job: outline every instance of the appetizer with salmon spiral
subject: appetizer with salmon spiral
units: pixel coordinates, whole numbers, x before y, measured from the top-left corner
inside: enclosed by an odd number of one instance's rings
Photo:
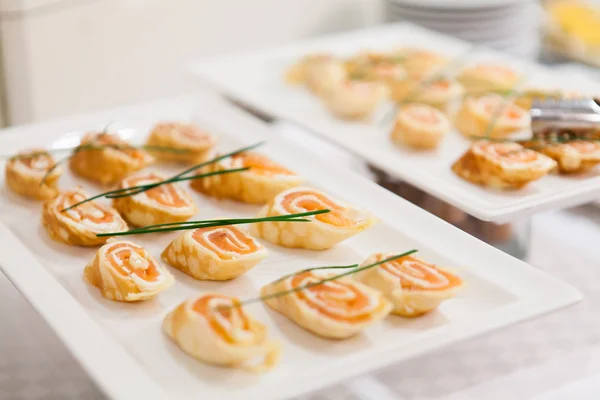
[[[202,228],[185,231],[168,245],[162,253],[162,258],[165,262],[198,280],[227,280],[235,278],[243,274],[255,266],[266,257],[267,251],[264,246],[249,234],[233,225]]]
[[[457,78],[463,85],[468,92],[481,94],[487,92],[504,92],[513,89],[519,80],[520,74],[512,68],[506,66],[493,64],[484,63],[468,67],[462,70]]]
[[[318,250],[328,249],[345,240],[367,229],[376,222],[376,218],[369,213],[357,207],[343,203],[322,192],[309,188],[301,187],[287,190],[279,194],[259,213],[258,217],[277,216],[328,209],[330,212],[306,217],[310,222],[277,221],[256,223],[251,227],[257,235],[275,244],[285,247]]]
[[[65,211],[62,211],[88,198],[89,194],[80,188],[63,192],[54,198],[44,202],[42,214],[42,221],[44,226],[53,240],[71,245],[86,246],[94,246],[103,244],[107,241],[107,237],[97,237],[96,234],[126,231],[128,227],[126,223],[114,208],[92,201],[87,202]]]
[[[287,277],[266,285],[261,290],[261,296],[265,297],[265,301],[270,307],[284,315],[304,328],[322,337],[334,339],[343,339],[353,336],[370,325],[385,318],[391,311],[392,305],[380,292],[354,280],[343,277],[318,284],[315,284],[336,274],[324,273],[317,271],[308,271]],[[294,291],[277,297],[272,295],[289,291]]]
[[[462,285],[462,280],[457,276],[437,266],[411,256],[406,256],[380,264],[376,267],[360,271],[353,275],[354,279],[368,286],[381,292],[393,305],[392,313],[398,315],[406,317],[414,317],[422,315],[435,309],[441,302],[454,296]],[[378,253],[372,255],[363,262],[362,266],[370,265],[390,258],[394,255]]]
[[[343,62],[335,57],[325,55],[323,56],[309,57],[302,62],[303,84],[317,96],[322,96],[326,95],[342,84],[347,78],[347,72]]]
[[[237,298],[211,293],[204,293],[193,297],[182,303],[166,316],[163,322],[163,331],[187,354],[201,361],[211,364],[228,367],[241,368],[255,372],[265,372],[276,366],[279,360],[281,349],[280,344],[270,338],[266,327],[247,313]]]
[[[411,80],[401,81],[392,86],[392,98],[397,102],[401,104],[407,102],[422,103],[427,104],[445,112],[448,111],[448,107],[453,101],[462,97],[464,90],[461,84],[453,80],[443,78],[430,82],[422,82]]]
[[[436,148],[445,136],[451,129],[451,125],[445,114],[433,107],[423,104],[409,104],[400,108],[397,114],[395,124],[391,134],[391,138],[394,143],[401,146],[404,145],[419,149],[431,149]]]
[[[321,98],[327,109],[334,115],[342,119],[355,120],[366,119],[370,117],[381,103],[388,96],[388,90],[386,86],[379,82],[348,80]]]
[[[198,210],[188,192],[174,183],[161,185],[139,193],[113,199],[113,205],[125,219],[129,223],[134,226],[142,226],[185,221],[196,214]],[[136,186],[146,185],[164,181],[164,177],[156,173],[141,173],[123,179],[117,189],[124,189]]]
[[[98,250],[94,258],[85,268],[84,277],[89,284],[98,288],[104,297],[111,300],[125,302],[135,302],[150,299],[171,286],[174,282],[172,275],[151,256],[145,248],[131,242],[111,239]]]
[[[442,70],[449,63],[449,59],[445,56],[428,50],[412,48],[403,48],[394,53],[395,58],[402,59],[401,64],[405,70],[409,78],[410,79],[420,81],[431,77]]]
[[[239,168],[249,168],[249,170],[225,174],[209,176],[201,179],[192,180],[191,187],[199,192],[219,198],[225,198],[255,204],[265,204],[277,194],[286,189],[297,186],[303,183],[304,179],[292,171],[282,166],[264,155],[254,152],[243,152],[211,164],[203,168],[200,172],[207,173]]]
[[[185,163],[195,165],[208,160],[216,143],[216,139],[209,133],[191,123],[166,122],[162,122],[155,125],[151,131],[147,141],[148,148],[148,152],[157,159],[163,161],[171,161]],[[152,150],[152,146],[170,148],[177,151],[156,151]]]
[[[538,142],[534,141],[531,142],[531,148],[551,158],[557,162],[557,171],[564,174],[573,173],[579,173],[587,171],[600,163],[600,142],[596,141],[580,140],[575,140],[564,143],[552,144],[553,143],[544,144],[540,146]],[[528,143],[523,145],[529,147]]]
[[[510,142],[498,142],[478,141],[473,143],[468,151],[452,166],[452,170],[460,177],[472,183],[499,189],[519,189],[527,184],[544,176],[550,171],[556,167],[556,162],[550,158],[538,152],[525,148],[518,143]]]
[[[82,138],[80,146],[74,149],[73,154],[70,159],[70,168],[75,174],[87,179],[106,185],[119,181],[134,172],[141,170],[154,161],[153,157],[145,151],[134,147],[115,135],[104,133],[88,133]]]
[[[45,200],[55,196],[60,192],[57,186],[58,180],[63,172],[62,167],[54,167],[57,164],[51,154],[45,150],[41,149],[34,149],[21,152],[7,161],[5,168],[6,183],[12,191],[23,196],[39,200]]]
[[[455,119],[455,126],[462,134],[468,138],[479,137],[504,138],[518,131],[528,128],[530,121],[529,114],[523,109],[498,95],[490,94],[479,97],[473,97],[465,99]]]
[[[305,85],[310,87],[312,84],[308,82],[317,76],[320,69],[327,65],[334,65],[340,62],[337,58],[330,54],[324,53],[316,53],[307,55],[295,63],[286,71],[285,78],[286,82],[293,85]],[[345,67],[343,72],[339,71],[335,74],[340,76],[340,78],[336,77],[334,81],[339,79],[344,80],[346,77],[346,71]],[[337,69],[337,67],[333,67],[332,69]]]

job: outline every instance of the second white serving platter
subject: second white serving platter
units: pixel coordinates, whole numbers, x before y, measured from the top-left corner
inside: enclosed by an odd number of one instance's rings
[[[334,35],[271,49],[252,51],[199,60],[190,65],[191,71],[223,93],[270,116],[295,122],[365,159],[375,166],[449,203],[482,220],[497,222],[507,222],[539,211],[569,207],[585,203],[600,197],[600,170],[596,169],[586,174],[574,176],[549,175],[517,191],[499,191],[477,186],[458,177],[449,168],[468,148],[470,142],[456,131],[447,136],[437,150],[425,152],[394,146],[389,137],[392,122],[384,123],[379,122],[392,105],[385,105],[370,122],[346,122],[331,115],[314,95],[303,89],[285,84],[284,77],[286,70],[304,55],[316,52],[325,52],[344,57],[352,56],[363,50],[385,51],[405,46],[428,49],[458,59],[463,66],[479,62],[496,62],[510,66],[523,73],[527,80],[522,85],[545,89],[565,89],[596,96],[600,95],[600,84],[581,77],[559,74],[539,65],[530,63],[505,54],[482,48],[473,49],[470,44],[408,23],[400,23]]]
[[[74,140],[86,131],[103,127],[107,121],[117,121],[113,128],[141,142],[154,123],[165,120],[193,121],[218,136],[220,150],[229,150],[262,140],[268,141],[261,151],[305,177],[309,184],[371,211],[382,220],[379,224],[328,251],[289,250],[267,244],[270,256],[242,277],[226,282],[199,282],[171,268],[177,283],[153,300],[135,304],[126,304],[109,301],[82,279],[83,268],[97,249],[74,247],[52,242],[40,222],[40,203],[23,199],[9,192],[0,177],[0,268],[46,320],[108,397],[116,400],[259,399],[280,399],[302,394],[374,369],[427,352],[479,334],[569,305],[581,299],[577,290],[534,268],[483,243],[367,180],[335,166],[280,138],[262,122],[218,99],[190,96],[41,124],[13,128],[0,133],[0,149],[10,154],[26,147],[60,145]],[[360,262],[373,252],[399,252],[417,248],[421,257],[456,270],[468,284],[457,298],[447,301],[435,312],[417,319],[391,317],[348,340],[334,341],[318,338],[261,304],[249,305],[248,311],[268,326],[272,335],[283,343],[283,357],[280,365],[264,375],[206,365],[186,355],[161,332],[161,322],[166,313],[188,297],[201,291],[215,291],[245,299],[256,297],[261,286],[288,273],[311,266]],[[197,218],[254,216],[259,207],[227,201],[218,201],[193,193],[200,210]],[[177,232],[130,237],[157,257]],[[60,182],[61,189],[81,184],[96,194],[100,189],[76,178],[67,172]]]

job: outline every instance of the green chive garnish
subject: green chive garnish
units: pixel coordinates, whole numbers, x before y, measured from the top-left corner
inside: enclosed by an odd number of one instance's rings
[[[222,219],[210,220],[201,220],[180,222],[152,225],[120,232],[102,233],[95,235],[98,237],[124,236],[129,235],[154,233],[174,231],[223,226],[255,223],[264,222],[311,222],[311,220],[303,217],[329,213],[330,209],[323,209],[314,211],[292,214],[255,218]]]
[[[217,310],[235,308],[254,303],[261,302],[271,299],[280,297],[318,286],[324,283],[336,280],[343,277],[351,275],[364,270],[370,269],[377,266],[400,258],[405,257],[417,252],[419,250],[413,249],[401,254],[392,256],[375,263],[360,267],[356,264],[344,266],[332,266],[318,267],[301,270],[278,279],[270,283],[271,285],[289,277],[295,276],[312,270],[335,269],[344,269],[353,268],[352,270],[328,277],[316,282],[311,283],[306,285],[287,290],[274,293],[264,296],[242,301],[230,306],[222,306],[217,308]]]

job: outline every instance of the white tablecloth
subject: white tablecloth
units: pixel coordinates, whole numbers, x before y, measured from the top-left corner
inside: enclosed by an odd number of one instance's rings
[[[579,288],[586,297],[582,302],[570,308],[423,356],[306,396],[301,400],[390,400],[463,400],[467,399],[506,400],[532,399],[537,400],[600,399],[600,241],[600,210],[592,205],[571,210],[543,214],[533,218],[529,261],[535,266]],[[104,398],[53,333],[4,276],[0,274],[0,400],[97,400]],[[283,134],[302,145],[308,146],[321,156],[368,176],[362,164],[352,157],[290,125],[275,124]]]

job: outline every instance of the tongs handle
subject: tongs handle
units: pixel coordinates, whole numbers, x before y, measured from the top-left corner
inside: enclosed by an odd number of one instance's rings
[[[591,98],[585,98],[583,99],[546,99],[544,100],[534,99],[530,113],[531,117],[531,128],[534,135],[538,135],[562,130],[595,130],[600,129],[600,106],[596,100]]]

